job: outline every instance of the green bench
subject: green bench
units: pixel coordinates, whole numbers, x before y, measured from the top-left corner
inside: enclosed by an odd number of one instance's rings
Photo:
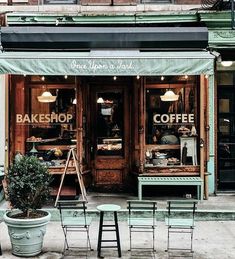
[[[192,186],[197,186],[197,199],[199,200],[203,200],[204,189],[203,186],[203,180],[199,177],[187,177],[181,176],[177,177],[173,176],[172,177],[156,176],[139,176],[138,179],[138,196],[139,200],[142,200],[142,187],[145,185],[166,185],[170,186],[173,185]]]

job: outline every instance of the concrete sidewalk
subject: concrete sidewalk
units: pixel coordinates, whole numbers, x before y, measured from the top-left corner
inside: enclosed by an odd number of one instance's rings
[[[235,259],[235,221],[217,221],[201,222],[196,222],[196,225],[194,235],[194,259]],[[126,259],[130,258],[134,259],[143,258],[149,259],[154,258],[164,259],[169,257],[165,251],[167,242],[167,229],[164,222],[158,222],[158,226],[156,230],[156,253],[154,254],[146,250],[135,250],[132,253],[128,251],[129,247],[129,235],[127,223],[121,220],[119,224],[122,252],[122,258]],[[59,222],[50,222],[47,228],[47,232],[45,236],[43,252],[41,255],[33,258],[48,259],[57,259],[62,258],[63,241],[63,233]],[[1,223],[0,228],[1,233],[0,238],[3,254],[0,258],[7,259],[19,258],[12,255],[6,224]],[[96,248],[97,244],[98,222],[94,221],[91,226],[90,232],[92,248],[95,250],[88,253],[88,258],[97,258],[97,252]],[[148,247],[150,244],[150,234],[144,233],[133,233],[137,235],[134,239],[133,244],[140,247]],[[73,245],[85,245],[84,233],[74,233],[71,237]],[[102,254],[105,258],[110,259],[118,258],[116,249],[103,249]],[[86,258],[85,253],[77,250],[71,252],[63,258],[71,259],[80,258]],[[175,244],[187,245],[186,239],[179,236],[175,238]],[[112,238],[113,233],[108,232],[108,238]]]
[[[199,201],[198,204],[196,214],[196,219],[200,221],[205,220],[210,220],[214,221],[221,220],[235,220],[235,193],[230,194],[226,194],[215,196],[210,196],[208,200]],[[89,215],[99,220],[99,214],[96,209],[97,205],[109,203],[116,204],[121,206],[121,210],[119,214],[119,220],[126,220],[128,212],[126,208],[127,206],[127,200],[134,200],[139,198],[129,194],[121,193],[117,194],[113,193],[104,193],[88,192],[87,198],[88,200],[88,204],[87,206]],[[166,207],[168,199],[180,199],[183,197],[144,197],[144,199],[157,200],[157,220],[164,220],[166,213]],[[52,216],[51,221],[59,221],[59,214],[58,210],[54,206],[54,202],[52,201],[51,205],[42,208],[51,212]],[[8,204],[5,200],[0,203],[0,219],[8,208],[9,210]]]

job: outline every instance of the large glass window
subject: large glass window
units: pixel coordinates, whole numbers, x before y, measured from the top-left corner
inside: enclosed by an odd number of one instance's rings
[[[39,157],[41,161],[46,163],[49,167],[58,166],[64,166],[67,157],[67,153],[71,145],[76,145],[76,106],[75,101],[76,92],[74,84],[71,79],[67,79],[55,77],[50,77],[43,79],[35,77],[22,78],[17,78],[17,83],[12,89],[12,95],[14,106],[11,107],[11,136],[13,147],[11,150],[13,156],[18,152]],[[67,82],[67,85],[58,82]]]
[[[198,163],[197,159],[198,125],[198,106],[197,102],[198,90],[198,78],[195,76],[169,77],[153,78],[147,79],[147,84],[145,92],[146,98],[146,164],[151,165],[163,166],[172,165],[197,165]]]

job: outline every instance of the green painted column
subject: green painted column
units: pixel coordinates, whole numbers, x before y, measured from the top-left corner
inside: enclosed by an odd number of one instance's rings
[[[215,136],[215,128],[214,124],[215,120],[215,104],[214,100],[215,96],[214,85],[214,75],[210,75],[208,79],[209,81],[209,108],[208,106],[209,112],[209,123],[210,127],[209,134],[209,153],[208,172],[212,174],[208,176],[209,178],[209,194],[211,194],[215,192]]]

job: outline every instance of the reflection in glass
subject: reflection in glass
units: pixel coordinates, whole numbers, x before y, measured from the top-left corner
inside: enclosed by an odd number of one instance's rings
[[[107,155],[123,155],[123,93],[120,92],[116,93],[104,92],[106,93],[98,93],[97,99],[103,98],[103,103],[97,103],[97,121],[96,125],[97,129],[97,154],[106,156]]]

